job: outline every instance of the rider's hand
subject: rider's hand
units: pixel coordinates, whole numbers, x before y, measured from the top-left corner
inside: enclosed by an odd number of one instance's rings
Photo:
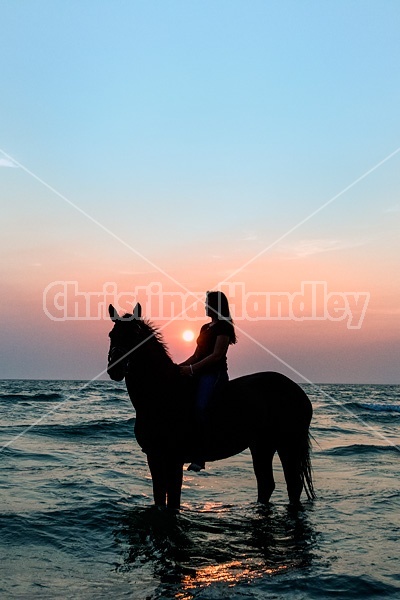
[[[192,376],[192,372],[191,371],[190,366],[181,366],[179,367],[180,375],[181,375],[185,377]]]

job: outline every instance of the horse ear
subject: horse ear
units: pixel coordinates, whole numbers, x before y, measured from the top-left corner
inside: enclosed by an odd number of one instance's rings
[[[108,308],[109,314],[110,317],[112,321],[115,321],[119,319],[119,316],[117,311],[111,303]]]
[[[134,309],[133,314],[133,318],[136,319],[140,319],[142,314],[142,309],[140,304],[138,303],[137,303]]]

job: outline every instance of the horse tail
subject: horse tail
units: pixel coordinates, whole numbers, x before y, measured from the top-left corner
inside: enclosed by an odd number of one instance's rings
[[[306,437],[300,449],[300,473],[304,488],[308,499],[312,500],[316,498],[316,494],[314,489],[312,471],[311,457],[312,445],[312,436],[308,430]]]

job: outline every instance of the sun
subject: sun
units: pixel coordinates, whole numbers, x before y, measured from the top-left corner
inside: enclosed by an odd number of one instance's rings
[[[191,330],[186,330],[182,333],[182,337],[184,341],[189,342],[193,341],[194,337],[194,332]]]

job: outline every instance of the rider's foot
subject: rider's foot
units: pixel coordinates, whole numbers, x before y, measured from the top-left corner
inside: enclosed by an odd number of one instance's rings
[[[188,471],[193,471],[197,473],[198,472],[206,468],[204,463],[200,464],[199,464],[195,462],[192,462],[187,468]]]

